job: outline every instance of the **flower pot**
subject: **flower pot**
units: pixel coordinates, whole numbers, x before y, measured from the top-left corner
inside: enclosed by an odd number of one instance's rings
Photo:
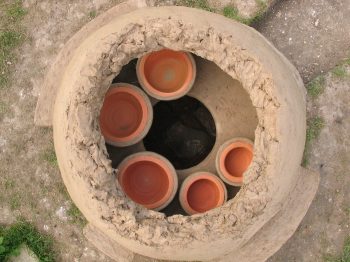
[[[243,183],[243,174],[248,168],[252,161],[253,157],[253,142],[247,139],[243,138],[235,138],[226,142],[219,148],[216,159],[216,165],[217,171],[222,180],[228,184],[235,186],[241,186]]]
[[[137,75],[140,83],[145,91],[151,96],[160,100],[175,100],[187,94],[192,87],[196,77],[196,65],[193,56],[189,53],[180,51],[176,51],[165,49],[148,54],[139,59],[137,65]]]
[[[153,108],[147,95],[140,89],[132,85],[123,83],[119,83],[111,86],[105,96],[104,102],[101,110],[99,119],[101,132],[108,144],[119,147],[129,146],[135,144],[143,139],[148,132],[151,126],[153,118]]]
[[[205,212],[220,206],[227,201],[227,191],[225,186],[223,182],[216,176],[211,173],[207,172],[199,172],[193,174],[186,178],[182,184],[179,195],[180,203],[185,212],[191,215]]]
[[[125,194],[133,201],[149,209],[158,210],[165,208],[173,199],[177,191],[178,185],[178,180],[175,169],[169,161],[160,155],[152,152],[140,152],[132,155],[123,160],[119,165],[118,180],[121,187]]]

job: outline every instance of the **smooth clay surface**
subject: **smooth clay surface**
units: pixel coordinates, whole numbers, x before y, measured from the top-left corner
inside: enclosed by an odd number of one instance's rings
[[[62,176],[72,198],[91,224],[111,239],[136,253],[160,259],[189,260],[208,260],[220,257],[236,250],[249,241],[256,232],[281,210],[281,205],[295,187],[300,173],[300,166],[305,139],[305,96],[302,83],[298,74],[285,58],[254,30],[217,15],[202,11],[178,7],[142,9],[116,18],[89,36],[75,51],[65,71],[55,104],[54,121],[54,131],[55,145]],[[128,200],[121,191],[119,185],[115,185],[115,173],[108,158],[106,148],[98,126],[98,116],[104,95],[112,80],[124,65],[132,59],[163,48],[188,51],[214,62],[224,71],[239,82],[249,94],[258,116],[258,123],[255,133],[255,151],[253,163],[245,175],[244,185],[238,195],[222,207],[201,215],[186,217],[180,215],[167,217],[163,214],[145,209]]]

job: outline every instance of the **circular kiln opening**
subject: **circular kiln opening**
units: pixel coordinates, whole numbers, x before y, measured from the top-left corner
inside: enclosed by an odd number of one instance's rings
[[[230,76],[219,68],[215,63],[194,55],[194,59],[197,67],[197,76],[193,87],[189,94],[178,99],[167,101],[160,101],[148,95],[153,107],[153,121],[150,129],[145,137],[139,142],[133,145],[124,147],[117,147],[106,144],[113,168],[118,168],[124,160],[135,153],[147,151],[157,153],[169,160],[176,169],[180,187],[185,178],[196,172],[211,172],[219,177],[219,174],[215,166],[215,159],[221,146],[231,138],[242,137],[254,141],[254,134],[258,120],[256,111],[248,94],[244,89],[240,82]],[[137,75],[138,59],[133,59],[127,64],[123,66],[120,72],[113,80],[113,84],[124,83],[130,84],[144,92],[140,79]],[[169,216],[180,214],[187,215],[180,203],[178,191],[170,204],[160,211]],[[227,200],[231,200],[236,196],[240,189],[239,185],[231,184],[225,181],[224,186],[227,193]]]
[[[216,133],[216,129],[213,117],[207,108],[198,100],[189,96],[185,96],[177,100],[167,102],[163,101],[158,102],[154,107],[154,117],[153,124],[148,134],[144,140],[144,145],[147,150],[156,152],[164,156],[171,161],[175,168],[180,170],[189,168],[199,164],[209,155],[215,143]]]

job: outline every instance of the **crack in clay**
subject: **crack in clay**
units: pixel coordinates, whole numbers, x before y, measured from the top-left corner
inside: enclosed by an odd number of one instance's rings
[[[72,93],[67,111],[68,125],[66,138],[71,148],[68,158],[73,162],[71,173],[82,177],[92,186],[88,189],[98,203],[100,218],[119,235],[135,240],[147,246],[161,247],[163,246],[184,247],[194,240],[205,241],[227,238],[239,238],[240,234],[252,223],[250,220],[262,212],[270,200],[269,189],[269,179],[266,169],[272,158],[274,147],[271,142],[277,143],[275,114],[280,104],[273,93],[274,88],[271,76],[265,72],[263,66],[245,50],[235,45],[231,35],[217,34],[213,28],[196,28],[170,17],[166,19],[147,19],[139,24],[130,24],[120,33],[105,38],[97,50],[90,50],[85,58],[85,65],[80,73],[81,77],[75,85],[77,89]],[[177,215],[168,218],[163,214],[147,209],[135,204],[125,196],[115,178],[115,172],[112,168],[104,142],[99,129],[98,118],[104,95],[113,79],[120,69],[132,59],[140,57],[149,52],[157,50],[167,48],[191,52],[215,63],[233,78],[238,80],[250,95],[252,102],[258,113],[259,123],[255,133],[255,153],[253,162],[245,176],[245,184],[235,198],[229,201],[221,207],[204,214],[188,217]]]

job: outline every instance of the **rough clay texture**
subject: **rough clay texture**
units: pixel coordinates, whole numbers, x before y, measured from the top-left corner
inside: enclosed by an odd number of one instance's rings
[[[306,170],[302,169],[297,183],[284,203],[280,211],[265,225],[241,248],[218,259],[213,260],[212,262],[249,262],[264,261],[277,251],[286,240],[288,238],[292,236],[300,221],[305,215],[317,190],[319,181],[319,175]],[[96,228],[90,225],[84,229],[84,235],[101,251],[116,261],[149,262],[155,262],[155,260],[136,254],[134,254],[110,239]],[[285,225],[288,220],[288,226]]]
[[[117,5],[94,19],[94,23],[88,23],[65,44],[65,48],[61,50],[46,76],[41,91],[35,112],[35,124],[39,126],[52,126],[54,99],[56,96],[58,84],[61,79],[61,75],[72,55],[72,51],[78,47],[81,41],[97,29],[100,24],[105,24],[116,16],[125,14],[139,8],[149,6],[171,6],[179,3],[174,0],[129,0]],[[255,17],[259,11],[261,13],[261,7],[256,0],[243,1],[239,0],[234,1],[230,0],[221,1],[217,0],[208,0],[209,6],[220,12],[225,6],[232,6],[236,7],[242,17],[251,18]],[[276,2],[273,0],[264,1],[266,8],[266,10]],[[99,5],[105,4],[105,0],[100,0],[102,1]]]
[[[296,181],[305,137],[305,104],[301,81],[298,75],[285,59],[257,34],[248,28],[212,14],[196,11],[211,18],[211,26],[203,21],[191,21],[194,14],[186,9],[165,8],[161,10],[147,10],[149,16],[160,18],[149,19],[144,10],[133,13],[132,19],[123,17],[101,29],[82,44],[67,69],[56,104],[54,128],[56,147],[63,177],[71,195],[90,222],[104,231],[107,235],[132,249],[147,255],[154,254],[154,249],[158,250],[157,258],[192,259],[209,259],[229,251],[246,241],[279,210],[280,204]],[[126,199],[119,189],[115,191],[113,171],[96,121],[103,96],[113,78],[130,59],[164,47],[190,51],[216,63],[231,76],[240,81],[251,97],[253,104],[257,109],[259,119],[255,144],[256,151],[253,166],[247,171],[245,185],[235,199],[229,202],[221,208],[202,215],[189,217],[175,216],[166,218],[162,214],[144,209],[135,205]],[[252,49],[264,64],[268,63],[278,85],[274,86],[271,74],[267,73],[262,64],[245,49]],[[232,30],[245,35],[242,39],[236,39],[223,30],[216,32],[224,24]],[[262,51],[253,47],[252,39],[262,42]],[[209,244],[216,252],[210,254],[202,252]],[[182,250],[174,256],[174,250]],[[201,233],[194,236],[193,231]],[[282,107],[278,101],[283,101]]]

